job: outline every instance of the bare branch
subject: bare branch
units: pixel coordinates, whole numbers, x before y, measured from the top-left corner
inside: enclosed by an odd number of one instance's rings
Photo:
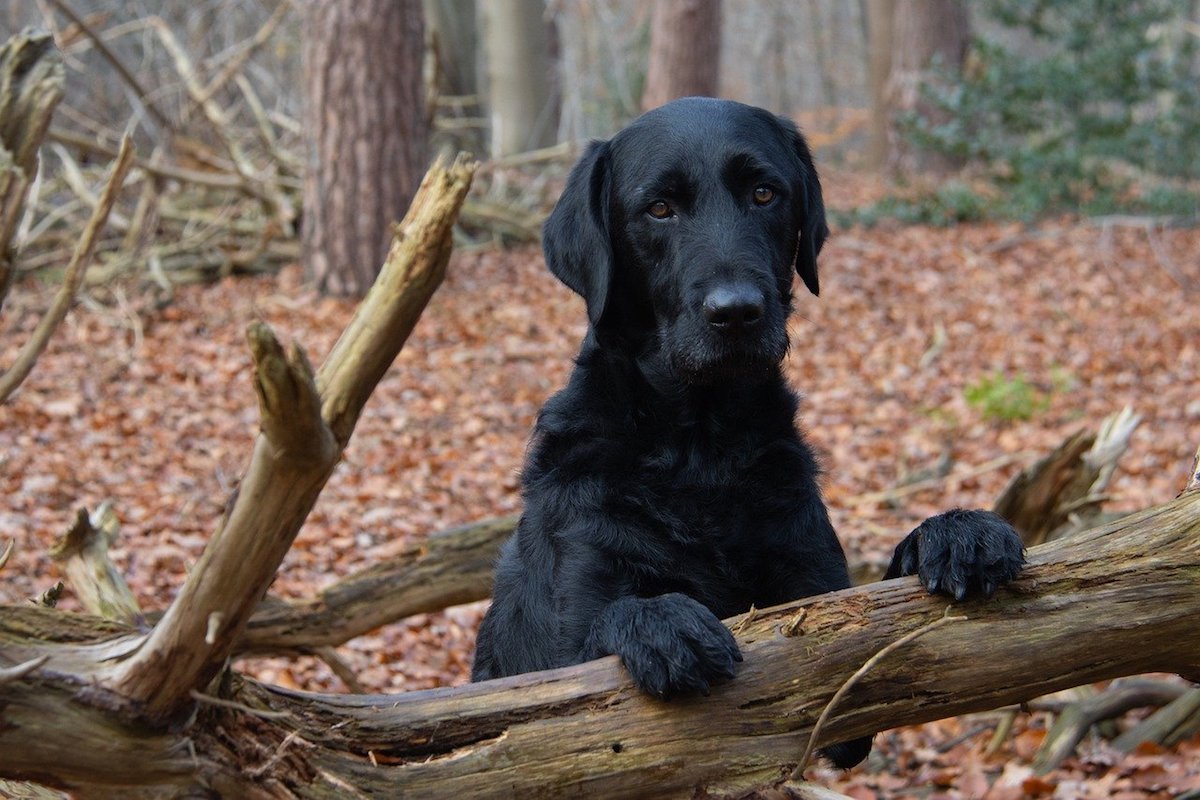
[[[419,313],[441,281],[452,243],[432,222],[447,215],[455,216],[462,203],[462,193],[477,165],[461,154],[452,165],[436,165],[427,173],[418,189],[417,198],[428,197],[427,205],[415,202],[397,232],[386,261],[396,268],[383,271],[357,309],[351,322],[336,343],[318,373],[317,382],[323,401],[323,413],[341,443],[347,442],[354,423],[374,388],[415,326]]]
[[[63,95],[64,70],[61,57],[48,34],[21,33],[0,45],[0,307],[2,307],[15,275],[11,246],[17,231],[30,188],[38,171],[38,154],[52,116]]]
[[[294,214],[290,201],[269,181],[263,178],[247,157],[230,128],[226,113],[209,97],[204,97],[204,88],[187,54],[165,21],[157,17],[151,17],[148,21],[172,59],[176,69],[193,101],[197,103],[209,125],[221,143],[242,180],[244,190],[261,200],[267,213],[278,221],[286,230],[290,230]]]
[[[225,189],[244,189],[243,181],[239,176],[227,173],[192,170],[171,165],[149,162],[138,158],[136,162],[138,168],[150,174],[165,178],[207,187]],[[49,139],[84,151],[110,158],[116,157],[116,152],[94,138],[81,135],[52,126],[47,134]]]
[[[255,324],[248,333],[256,365],[255,386],[260,402],[262,432],[255,444],[249,466],[227,514],[180,593],[137,653],[120,667],[111,684],[119,693],[138,699],[152,718],[168,718],[215,674],[230,653],[248,617],[261,598],[338,459],[341,451],[319,414],[319,402],[308,361],[296,347],[288,356],[265,325]]]
[[[91,40],[99,52],[110,64],[121,78],[132,90],[137,100],[166,134],[173,135],[175,131],[172,121],[154,105],[147,91],[115,54],[103,39],[63,0],[48,0],[52,5],[75,25]]]
[[[99,234],[106,224],[110,212],[133,161],[133,146],[127,135],[123,140],[108,180],[94,209],[80,236],[64,275],[63,283],[46,315],[42,318],[12,366],[0,378],[0,402],[4,402],[27,377],[56,329],[68,312],[86,272]]]
[[[1200,688],[1192,688],[1183,692],[1158,711],[1125,732],[1114,741],[1114,747],[1124,752],[1131,752],[1144,742],[1151,741],[1161,745],[1170,745],[1188,738],[1200,729]]]
[[[262,432],[256,442],[249,466],[219,528],[179,594],[143,645],[106,680],[107,687],[136,701],[149,719],[165,720],[187,711],[192,692],[202,689],[230,655],[350,437],[363,404],[397,354],[443,274],[449,257],[453,225],[475,168],[462,157],[450,167],[440,161],[430,169],[407,214],[376,283],[322,368],[323,382],[320,395],[306,356],[295,346],[287,355],[265,325],[252,325],[248,333],[256,364],[255,387],[260,403]]]
[[[262,654],[301,651],[323,646],[335,646],[376,628],[414,614],[438,611],[452,605],[482,600],[490,596],[493,569],[501,544],[512,534],[517,517],[505,517],[466,526],[425,537],[401,553],[330,585],[311,599],[293,602],[269,601],[262,603],[251,619],[238,645],[238,653]]]
[[[268,19],[253,37],[242,44],[238,52],[225,64],[214,78],[196,95],[192,97],[193,102],[200,104],[208,102],[225,84],[239,73],[251,56],[269,40],[283,20],[290,9],[290,0],[279,0],[278,4]]]
[[[1184,685],[1143,681],[1128,685],[1115,685],[1106,692],[1069,705],[1062,711],[1044,740],[1034,760],[1033,769],[1038,774],[1045,774],[1059,767],[1064,759],[1070,756],[1091,727],[1100,721],[1113,718],[1132,709],[1148,706],[1161,706],[1172,702],[1187,691]]]
[[[869,659],[845,681],[825,706],[813,727],[799,763],[792,773],[792,780],[801,780],[814,752],[816,742],[833,709],[855,684],[859,682],[865,675],[891,653],[929,632],[947,623],[968,620],[965,616],[950,616],[951,607],[947,607],[942,617],[919,627],[885,646]]]

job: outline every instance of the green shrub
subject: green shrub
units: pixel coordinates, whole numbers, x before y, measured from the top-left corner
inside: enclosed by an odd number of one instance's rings
[[[1006,421],[1028,420],[1048,406],[1049,398],[1042,392],[1028,382],[1022,374],[1009,379],[1002,372],[997,372],[990,376],[985,376],[975,383],[964,388],[964,396],[969,404],[979,409],[986,419]]]
[[[981,221],[989,217],[989,201],[975,192],[970,186],[961,181],[951,180],[942,185],[934,194],[915,198],[886,197],[868,207],[856,209],[848,213],[830,212],[838,226],[847,226],[855,223],[871,226],[883,219],[895,219],[906,224],[922,224],[946,227],[962,222]]]
[[[920,145],[983,165],[1005,197],[995,213],[1026,219],[1049,211],[1069,210],[1089,214],[1128,211],[1196,215],[1200,201],[1185,185],[1200,178],[1200,41],[1187,24],[1190,5],[1168,0],[990,0],[972,5],[1004,27],[1022,33],[1027,42],[1018,53],[990,40],[977,40],[962,76],[943,74],[924,88],[927,96],[949,121],[934,122],[914,114],[904,121],[909,136]],[[1159,187],[1143,193],[1139,184]]]

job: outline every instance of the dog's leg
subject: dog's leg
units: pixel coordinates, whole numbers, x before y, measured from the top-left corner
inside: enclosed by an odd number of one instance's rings
[[[734,677],[736,662],[741,662],[742,657],[732,634],[710,610],[692,598],[677,592],[650,598],[623,597],[608,605],[596,620],[584,645],[581,661],[611,654],[619,655],[638,687],[655,697],[666,699],[677,694],[695,691],[707,694],[710,686]]]
[[[1025,561],[1023,544],[1018,534],[1007,521],[991,511],[954,509],[929,518],[910,533],[897,547],[885,577],[891,578],[916,574],[929,592],[946,594],[960,600],[970,593],[980,593],[989,596],[1017,575]]]
[[[819,754],[827,759],[840,769],[850,769],[864,760],[869,754],[872,748],[873,736],[868,736],[857,739],[828,746],[820,750]]]

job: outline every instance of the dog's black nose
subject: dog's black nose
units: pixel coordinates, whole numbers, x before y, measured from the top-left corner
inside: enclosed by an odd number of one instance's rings
[[[749,284],[730,284],[716,287],[707,294],[703,302],[703,313],[706,320],[711,326],[722,329],[730,329],[750,327],[756,324],[763,316],[765,299],[761,291]]]

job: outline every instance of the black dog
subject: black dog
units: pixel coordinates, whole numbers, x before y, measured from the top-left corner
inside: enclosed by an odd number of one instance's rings
[[[497,565],[493,603],[480,629],[472,679],[479,680],[577,663],[617,653],[640,688],[662,699],[731,678],[742,655],[721,618],[849,586],[846,562],[820,494],[815,458],[795,426],[797,399],[782,378],[780,364],[787,349],[793,266],[811,293],[819,291],[816,260],[827,233],[821,189],[807,145],[792,123],[757,108],[712,99],[688,98],[647,113],[609,141],[594,143],[574,169],[543,234],[550,271],[585,299],[590,326],[568,386],[549,400],[539,416],[524,473],[525,513]],[[1021,542],[1009,524],[990,512],[956,510],[924,521],[897,549],[888,577],[919,573],[926,588],[962,598],[969,590],[989,594],[1016,574],[1024,561]],[[831,747],[824,753],[841,767],[853,766],[869,752],[870,738]]]

